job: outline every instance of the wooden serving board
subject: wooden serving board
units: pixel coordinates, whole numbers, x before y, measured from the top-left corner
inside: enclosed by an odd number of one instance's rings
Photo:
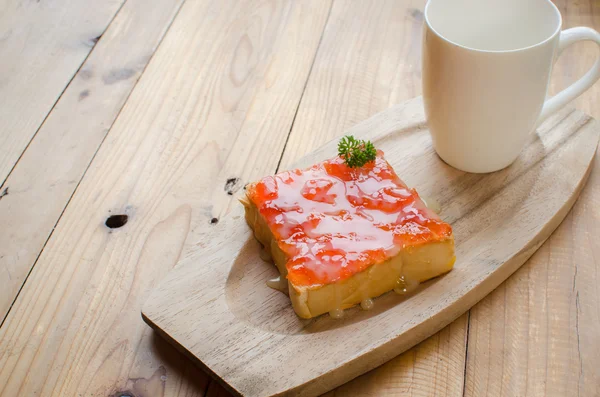
[[[600,129],[598,123],[580,111],[564,110],[547,120],[531,138],[518,160],[505,170],[489,174],[468,174],[449,167],[439,159],[432,148],[424,117],[421,98],[417,98],[376,115],[345,132],[371,141],[382,150],[401,178],[423,196],[435,199],[441,206],[441,217],[453,225],[457,260],[452,272],[423,284],[413,295],[403,298],[391,292],[376,299],[374,309],[365,312],[357,308],[348,310],[344,319],[336,320],[326,315],[310,320],[298,319],[286,296],[267,287],[265,281],[278,275],[275,268],[259,258],[259,247],[245,222],[241,205],[208,232],[204,240],[190,252],[152,293],[142,311],[144,320],[235,393],[246,396],[298,395],[313,396],[331,389],[385,362],[443,328],[494,289],[527,260],[561,222],[573,204],[586,181],[598,142]],[[336,140],[297,162],[296,167],[305,167],[336,154]]]

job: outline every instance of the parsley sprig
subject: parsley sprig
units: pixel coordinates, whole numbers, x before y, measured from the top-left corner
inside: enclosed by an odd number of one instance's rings
[[[361,167],[367,163],[376,159],[376,150],[374,146],[370,141],[358,140],[350,135],[342,138],[338,144],[338,154],[345,162],[347,166],[352,168]]]

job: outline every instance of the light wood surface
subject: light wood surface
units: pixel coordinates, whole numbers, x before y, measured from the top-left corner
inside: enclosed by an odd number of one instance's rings
[[[0,249],[0,276],[5,280],[0,291],[0,322],[2,321],[82,177],[121,109],[181,5],[182,0],[157,1],[133,0],[127,2],[113,21],[64,93],[3,185],[8,193],[3,199],[0,209],[0,239],[3,243]]]
[[[67,85],[91,51],[116,13],[125,0],[113,0],[89,2],[84,0],[66,0],[57,5],[52,2],[9,0],[4,0],[0,10],[0,88],[2,92],[0,98],[0,183],[4,182],[6,177],[49,112]]]
[[[266,281],[276,276],[277,270],[260,259],[259,248],[245,222],[241,205],[207,234],[204,246],[194,248],[150,295],[142,310],[143,317],[152,327],[225,383],[232,391],[245,396],[301,395],[312,396],[329,390],[381,364],[446,326],[499,285],[534,253],[564,218],[575,201],[587,178],[600,136],[600,124],[583,113],[569,109],[560,112],[543,124],[528,143],[516,163],[503,171],[482,175],[464,173],[445,165],[434,152],[426,125],[421,97],[390,108],[351,128],[347,133],[372,142],[386,153],[385,157],[408,185],[418,188],[420,195],[438,200],[442,209],[440,216],[454,227],[457,260],[453,271],[422,286],[417,292],[404,300],[391,292],[377,299],[373,310],[348,309],[344,319],[337,320],[325,315],[309,321],[297,317],[285,295],[266,286]],[[338,142],[334,140],[295,163],[294,167],[304,168],[335,155]]]
[[[600,212],[598,208],[600,193],[600,163],[596,161],[589,181],[580,198],[561,226],[519,271],[471,310],[470,332],[466,379],[466,396],[492,395],[499,396],[529,395],[534,396],[552,395],[593,396],[600,395],[600,372],[597,368],[600,345],[598,338],[600,327],[600,314],[596,307],[600,299],[597,265],[599,248],[597,236],[600,231]]]
[[[224,200],[235,200],[224,189],[227,178],[239,175],[220,175],[230,166],[255,178],[275,170],[331,6],[324,1],[261,3],[246,1],[215,2],[205,1],[186,2],[136,86],[70,202],[0,330],[0,394],[73,396],[82,393],[102,396],[125,393],[143,380],[152,393],[205,393],[194,385],[207,379],[158,339],[140,318],[140,310],[147,293],[174,265],[182,251],[202,241],[201,232],[226,210],[220,206]],[[130,220],[124,227],[110,230],[103,224],[110,214],[127,214]],[[274,148],[257,157],[247,141]]]
[[[174,149],[164,142],[179,139],[181,128],[199,132],[207,146],[198,156],[187,181],[165,187],[156,202],[159,209],[164,201],[192,199],[190,231],[181,255],[198,243],[213,217],[222,220],[233,206],[240,185],[276,170],[291,123],[288,109],[300,105],[281,166],[286,166],[354,124],[394,104],[420,94],[420,47],[423,1],[334,1],[329,18],[329,2],[312,6],[302,21],[312,21],[303,29],[294,18],[282,20],[280,30],[264,30],[261,23],[283,6],[281,1],[248,1],[227,20],[219,8],[232,8],[232,2],[219,2],[207,13],[203,2],[187,0],[185,10],[197,9],[195,21],[183,27],[177,20],[186,18],[181,11],[166,36],[174,36],[159,64],[180,64],[190,57],[190,36],[197,34],[194,47],[204,51],[199,62],[173,66],[182,79],[195,80],[200,66],[209,61],[216,69],[203,90],[173,89],[177,94],[158,98],[172,111],[158,141],[149,133],[148,144],[159,143],[155,153]],[[163,175],[155,169],[168,170],[182,166],[176,161],[147,166],[140,177],[115,187],[97,170],[93,174],[103,198],[89,196],[90,189],[80,185],[64,213],[55,213],[60,201],[51,189],[41,191],[54,209],[45,213],[40,202],[33,205],[38,217],[29,229],[35,241],[38,225],[53,225],[62,217],[47,246],[25,242],[34,260],[21,260],[29,270],[42,249],[52,254],[42,254],[38,263],[46,270],[41,277],[34,270],[13,304],[10,316],[0,326],[0,395],[115,396],[226,396],[225,391],[140,323],[139,312],[142,296],[169,266],[155,263],[150,254],[138,262],[130,230],[114,229],[105,245],[87,245],[81,235],[87,229],[101,230],[108,213],[100,202],[108,196],[118,211],[126,207],[130,192]],[[597,226],[586,215],[598,205],[593,196],[584,194],[600,176],[595,172],[573,212],[555,233],[554,268],[574,270],[573,258],[578,258],[579,332],[584,359],[578,360],[572,323],[543,328],[545,323],[531,322],[531,332],[519,334],[521,343],[505,342],[504,333],[494,332],[493,347],[502,355],[503,365],[485,367],[490,350],[467,347],[467,333],[471,334],[467,315],[409,351],[331,393],[338,396],[463,395],[465,355],[469,355],[465,394],[474,395],[474,390],[500,390],[506,396],[517,390],[524,395],[565,395],[562,385],[580,385],[580,395],[595,395],[592,385],[599,366],[597,323],[593,321],[600,299],[589,294],[597,290],[593,276],[600,265],[585,245],[572,243],[575,229],[591,242],[599,239]],[[37,129],[61,94],[89,53],[91,59],[107,36],[102,36],[92,52],[87,40],[102,33],[123,2],[90,2],[67,0],[38,1],[0,0],[0,93],[1,99],[0,162],[8,174]],[[237,53],[255,54],[269,34],[296,32],[293,40],[303,51],[273,50],[280,62],[298,52],[289,62],[315,62],[311,72],[298,73],[286,63],[268,68],[277,74],[255,68],[253,58],[238,57],[234,69],[231,44],[215,57],[219,44],[208,43],[245,32],[253,48],[243,45]],[[596,57],[596,46],[589,42],[570,47],[555,65],[550,88],[554,93],[584,73]],[[556,0],[566,27],[583,25],[600,29],[600,4],[593,0]],[[529,303],[528,318],[568,318],[575,312],[558,297],[549,303],[555,310],[544,313],[548,305]],[[205,106],[204,112],[213,114],[211,125],[199,124],[170,105],[180,94],[186,99],[207,97],[201,101],[188,101],[187,107]],[[596,118],[600,117],[600,87],[599,83],[575,101],[574,105]],[[171,234],[172,222],[154,228],[152,243],[164,246],[156,255],[179,249],[179,243]],[[110,130],[103,148],[114,134],[143,134],[135,129],[154,125],[154,116],[150,110],[121,128]],[[131,47],[152,48],[145,41],[156,40],[164,26],[157,22],[155,26],[136,25],[148,35],[131,35]],[[535,369],[517,377],[510,369],[527,368],[525,347],[548,353]],[[521,277],[514,288],[541,296],[546,284],[543,278]],[[252,84],[221,86],[221,82],[234,80],[230,71],[251,70]],[[256,156],[245,144],[248,138],[273,147],[269,156]],[[145,209],[126,228],[142,219],[153,225],[170,217],[169,209],[152,218]],[[166,77],[147,68],[141,80],[147,86],[158,87]],[[137,95],[136,109],[143,109],[156,99],[151,87]],[[113,85],[122,94],[110,95],[109,109],[143,70],[133,77]],[[60,163],[66,166],[70,156],[80,156],[79,149],[90,154],[93,144],[75,145]],[[244,95],[253,99],[229,106],[229,112],[223,112],[221,97],[238,98]],[[140,154],[118,169],[146,167],[147,159]],[[0,214],[11,193],[7,182],[0,187]],[[238,177],[233,198],[223,192],[226,180]],[[0,253],[18,250],[13,243],[1,236]],[[26,190],[36,187],[39,170],[20,185]],[[98,68],[121,62],[105,53]],[[561,359],[582,370],[558,371]],[[281,91],[264,96],[275,82],[287,94],[282,102]],[[489,318],[478,317],[479,329],[490,329]],[[8,275],[0,265],[0,296]],[[44,145],[50,153],[59,142],[50,138]],[[66,201],[73,186],[57,189]],[[90,318],[110,322],[91,328]],[[523,304],[510,298],[506,311]],[[88,116],[103,111],[100,106],[86,110]],[[105,160],[100,164],[108,173],[114,164]],[[224,118],[225,131],[215,127],[218,118]],[[69,215],[72,204],[78,203],[77,215]],[[538,343],[542,335],[551,335],[546,344]],[[6,337],[6,327],[13,327],[13,338]],[[545,362],[554,381],[546,380]],[[572,246],[571,257],[559,247]],[[115,249],[115,240],[130,236]],[[70,131],[68,116],[61,124]],[[536,262],[546,266],[548,255]],[[182,144],[191,145],[189,133]],[[50,163],[40,163],[39,168],[54,166]],[[60,159],[59,153],[43,158]],[[269,138],[257,131],[266,128]],[[15,339],[14,330],[25,334]],[[122,115],[134,112],[124,107]],[[115,151],[114,143],[104,151]],[[104,294],[112,286],[112,296]],[[71,133],[62,146],[75,136]]]

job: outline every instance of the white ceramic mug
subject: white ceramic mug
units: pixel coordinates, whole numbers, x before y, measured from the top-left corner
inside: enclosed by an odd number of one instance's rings
[[[587,90],[600,76],[600,59],[596,62],[590,71],[579,80],[552,98],[546,99],[553,64],[563,50],[577,41],[590,40],[600,45],[600,34],[589,28],[579,27],[561,31],[561,13],[550,0],[429,0],[424,11],[425,21],[423,45],[423,92],[426,116],[436,152],[448,164],[463,171],[480,173],[496,171],[509,165],[517,158],[529,135],[541,121]]]

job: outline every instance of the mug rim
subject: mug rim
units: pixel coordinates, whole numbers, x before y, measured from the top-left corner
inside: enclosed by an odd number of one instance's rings
[[[438,0],[428,0],[424,8],[423,14],[426,26],[437,36],[444,41],[450,44],[465,50],[474,52],[495,54],[514,53],[528,50],[545,44],[554,39],[558,35],[560,34],[562,27],[562,16],[556,5],[550,0],[542,0],[551,6],[558,17],[558,21],[556,29],[550,36],[539,42],[525,47],[518,48],[507,50],[488,50],[475,48],[464,45],[451,40],[440,33],[433,27],[429,20],[428,12],[429,6]]]

